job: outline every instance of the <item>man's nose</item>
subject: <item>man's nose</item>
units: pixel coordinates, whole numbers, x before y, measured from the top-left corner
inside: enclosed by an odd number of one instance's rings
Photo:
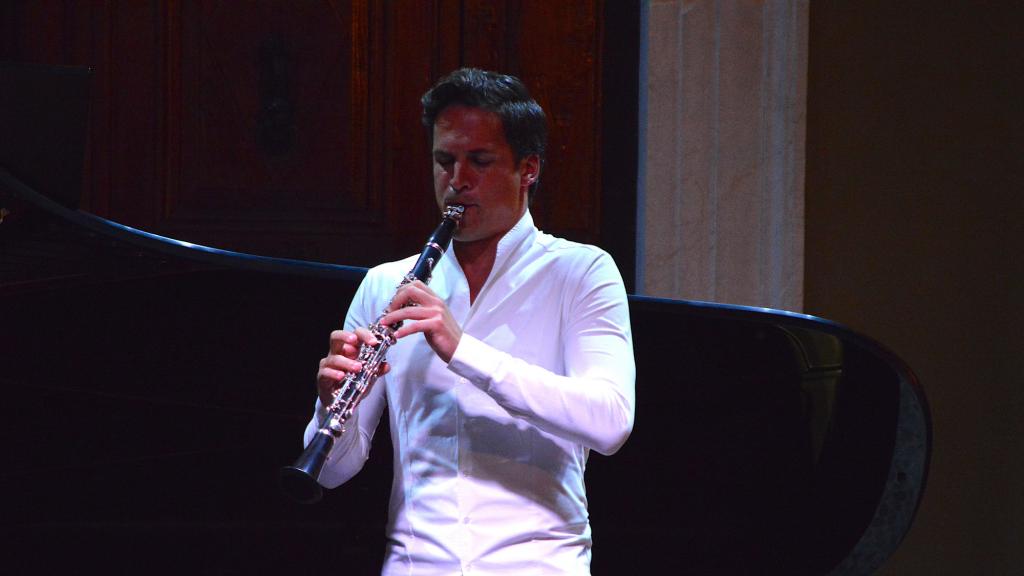
[[[460,162],[455,162],[452,169],[452,174],[448,184],[456,191],[460,192],[464,189],[470,187],[471,181],[469,171],[464,163]]]

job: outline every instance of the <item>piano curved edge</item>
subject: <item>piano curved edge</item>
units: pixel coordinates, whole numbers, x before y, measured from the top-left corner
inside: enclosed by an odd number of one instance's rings
[[[179,240],[147,232],[103,218],[82,210],[72,210],[35,191],[5,169],[0,166],[0,184],[12,191],[16,195],[44,211],[58,216],[95,233],[114,238],[140,247],[175,256],[219,266],[257,271],[359,282],[366,272],[365,268],[293,259],[270,257],[220,249]]]
[[[878,341],[831,320],[805,314],[768,308],[697,301],[690,301],[630,295],[631,312],[668,307],[683,315],[757,322],[816,330],[841,338],[845,342],[862,348],[881,360],[898,375],[899,403],[893,454],[882,496],[864,533],[840,563],[828,572],[828,576],[844,576],[870,574],[878,570],[899,546],[912,526],[924,494],[930,462],[933,435],[930,410],[925,392],[916,375],[904,360]]]

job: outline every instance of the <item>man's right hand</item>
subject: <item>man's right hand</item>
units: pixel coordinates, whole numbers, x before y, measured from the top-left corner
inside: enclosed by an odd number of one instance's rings
[[[355,373],[362,369],[362,363],[357,360],[360,346],[364,344],[372,346],[377,344],[377,340],[367,328],[359,328],[354,332],[339,330],[333,331],[330,336],[330,345],[328,355],[320,360],[317,378],[318,395],[324,407],[328,406],[333,402],[335,393],[348,373]],[[384,362],[378,375],[386,374],[389,368]]]

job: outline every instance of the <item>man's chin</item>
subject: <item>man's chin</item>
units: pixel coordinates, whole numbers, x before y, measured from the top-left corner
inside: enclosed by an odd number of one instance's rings
[[[453,240],[462,244],[477,242],[484,239],[484,235],[481,234],[480,231],[472,228],[464,229],[460,226],[460,227],[453,236]]]

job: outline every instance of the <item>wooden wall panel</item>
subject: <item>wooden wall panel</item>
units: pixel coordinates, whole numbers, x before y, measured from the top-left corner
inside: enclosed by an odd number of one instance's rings
[[[329,0],[297,3],[275,0],[245,4],[171,1],[81,3],[49,0],[15,3],[4,8],[5,28],[17,33],[0,44],[0,56],[23,60],[92,65],[96,75],[85,207],[130,225],[198,243],[270,255],[368,265],[415,251],[435,223],[428,136],[420,125],[419,97],[440,76],[463,64],[519,74],[550,115],[550,154],[533,212],[544,230],[592,243],[601,237],[603,2],[548,3],[537,0],[435,0],[431,1]]]
[[[462,65],[511,72],[517,63],[514,56],[509,49],[509,43],[521,33],[517,16],[520,8],[518,0],[464,0],[462,14],[463,27],[461,35],[462,55]]]
[[[108,52],[96,54],[96,82],[106,84],[107,96],[106,102],[98,102],[92,116],[107,115],[107,132],[101,133],[93,132],[96,149],[92,159],[109,164],[109,181],[106,187],[94,186],[93,195],[98,200],[105,196],[111,218],[145,229],[165,232],[159,225],[159,198],[163,191],[162,176],[164,141],[163,115],[167,94],[161,75],[164,65],[162,43],[163,12],[157,3],[126,2],[106,4],[97,11],[100,16],[108,21],[106,40]]]
[[[594,244],[600,235],[602,170],[601,159],[601,80],[600,61],[603,23],[600,7],[597,2],[575,2],[551,3],[540,0],[521,0],[518,13],[522,15],[516,50],[509,52],[516,57],[515,68],[519,69],[537,99],[548,113],[550,135],[547,164],[533,212],[540,226],[557,234]]]
[[[364,134],[353,133],[353,118],[364,117],[367,111],[353,109],[351,94],[355,85],[366,85],[353,78],[352,45],[363,41],[351,33],[353,13],[333,10],[331,4],[268,2],[239,12],[222,3],[182,3],[180,93],[172,93],[170,106],[181,106],[180,129],[181,163],[191,169],[181,172],[181,189],[168,191],[168,218],[230,218],[246,220],[338,212],[345,205],[357,210],[368,206],[360,159],[365,149]]]
[[[300,253],[308,257],[327,254],[317,249],[322,239],[381,221],[379,189],[368,186],[366,160],[370,106],[366,42],[369,27],[367,4],[265,2],[243,12],[219,3],[185,3],[168,14],[173,33],[169,35],[167,130],[168,179],[162,210],[162,226],[176,236],[210,235],[213,240],[234,237],[254,251],[284,255]]]
[[[436,75],[436,55],[439,42],[439,6],[435,3],[405,0],[388,5],[388,9],[382,11],[382,37],[380,47],[379,73],[384,77],[384,107],[375,144],[371,147],[371,155],[380,166],[380,183],[385,191],[383,199],[388,215],[381,228],[387,233],[376,238],[375,242],[386,242],[392,259],[402,257],[419,250],[429,233],[440,222],[433,194],[429,144],[425,130],[421,127],[419,98],[432,83]]]

